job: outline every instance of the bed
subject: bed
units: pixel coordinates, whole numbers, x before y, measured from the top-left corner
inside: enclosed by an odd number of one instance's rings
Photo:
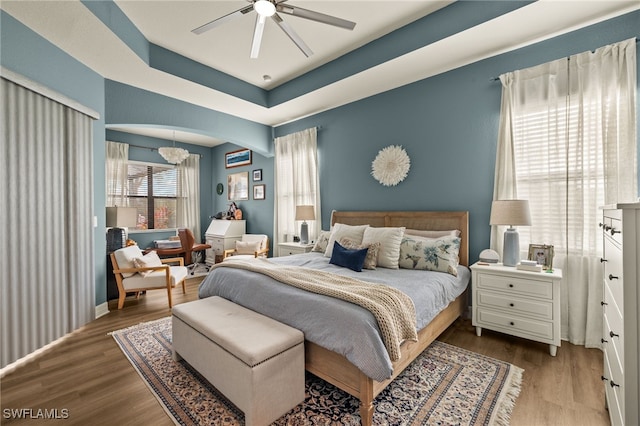
[[[468,263],[468,212],[377,212],[355,211],[349,212],[333,211],[330,224],[367,225],[374,227],[404,227],[417,230],[460,230],[460,241],[458,274],[455,293],[449,295],[444,302],[428,303],[435,312],[418,315],[417,328],[417,341],[405,341],[401,346],[401,357],[395,361],[388,359],[378,361],[379,331],[367,316],[372,314],[361,308],[337,299],[315,299],[329,296],[310,295],[304,291],[281,284],[259,274],[227,268],[214,268],[201,284],[198,295],[202,298],[217,295],[300,329],[305,333],[305,362],[307,371],[334,385],[360,400],[360,413],[363,425],[371,425],[374,411],[373,399],[452,323],[463,314],[467,305]],[[328,265],[328,259],[319,253],[309,253],[280,258],[273,258],[271,262],[305,266],[323,262]],[[379,269],[362,275],[356,273],[357,277],[372,277],[392,274],[394,270]],[[440,279],[453,279],[444,272],[411,271],[409,272],[430,274]],[[355,348],[343,348],[332,342],[348,340]],[[344,339],[336,339],[338,335],[349,332],[356,333]],[[354,320],[341,318],[341,315],[353,315],[345,311],[354,311]],[[356,327],[362,316],[364,332]]]

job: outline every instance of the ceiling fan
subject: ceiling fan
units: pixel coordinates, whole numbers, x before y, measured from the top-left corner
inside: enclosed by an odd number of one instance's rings
[[[255,10],[257,14],[252,43],[250,58],[257,58],[259,53],[263,33],[266,20],[269,16],[276,23],[302,52],[307,57],[311,56],[313,52],[293,29],[290,25],[281,18],[278,12],[314,21],[331,25],[349,30],[353,30],[356,24],[350,21],[325,14],[305,9],[284,3],[288,0],[248,0],[251,4],[207,23],[191,31],[199,35],[235,18],[240,17]]]

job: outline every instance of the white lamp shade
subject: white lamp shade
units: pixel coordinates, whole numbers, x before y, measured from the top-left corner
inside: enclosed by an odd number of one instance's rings
[[[490,225],[531,226],[531,219],[528,200],[495,200],[492,204],[490,220]]]
[[[295,219],[296,221],[303,220],[315,220],[315,213],[314,206],[312,205],[298,205],[300,206],[296,206],[296,215]]]
[[[129,227],[135,228],[137,225],[137,209],[133,207],[106,207],[106,226],[109,227],[128,228]]]

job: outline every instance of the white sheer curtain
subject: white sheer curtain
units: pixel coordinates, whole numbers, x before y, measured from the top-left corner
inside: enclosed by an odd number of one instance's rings
[[[127,192],[128,178],[128,160],[129,144],[107,141],[105,150],[106,154],[106,192],[107,196],[106,207],[117,206],[128,206]]]
[[[520,227],[521,257],[526,258],[529,243],[554,245],[555,255],[552,265],[563,270],[561,289],[562,309],[561,315],[562,339],[589,347],[599,347],[602,325],[602,267],[599,259],[602,252],[602,240],[597,224],[601,217],[599,206],[610,203],[633,201],[637,198],[636,85],[635,39],[619,43],[531,68],[502,75],[503,94],[494,186],[494,199],[529,199],[533,223],[531,227]],[[501,252],[501,230],[492,229],[491,246]]]
[[[95,277],[93,213],[93,118],[2,77],[0,81],[0,143],[3,159],[1,171],[0,201],[3,207],[0,230],[2,234],[0,268],[2,275],[0,282],[0,368],[4,368],[53,342],[95,318]]]
[[[199,164],[200,156],[197,154],[190,154],[186,159],[177,166],[178,170],[177,218],[177,226],[191,229],[194,235],[196,244],[201,242],[200,228],[200,188],[199,179],[200,169]]]
[[[278,242],[292,241],[292,235],[299,235],[301,222],[295,220],[296,205],[314,205],[316,221],[308,221],[310,242],[316,239],[322,226],[321,219],[321,210],[318,168],[317,139],[317,131],[315,127],[275,139],[275,159],[274,163],[275,189],[273,246],[277,247]]]

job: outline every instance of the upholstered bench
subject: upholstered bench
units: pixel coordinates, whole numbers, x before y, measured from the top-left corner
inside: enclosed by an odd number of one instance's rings
[[[172,311],[173,356],[176,361],[182,358],[201,374],[245,414],[245,425],[250,426],[270,424],[303,401],[305,397],[304,337],[302,332],[222,298],[215,296],[175,306]]]

